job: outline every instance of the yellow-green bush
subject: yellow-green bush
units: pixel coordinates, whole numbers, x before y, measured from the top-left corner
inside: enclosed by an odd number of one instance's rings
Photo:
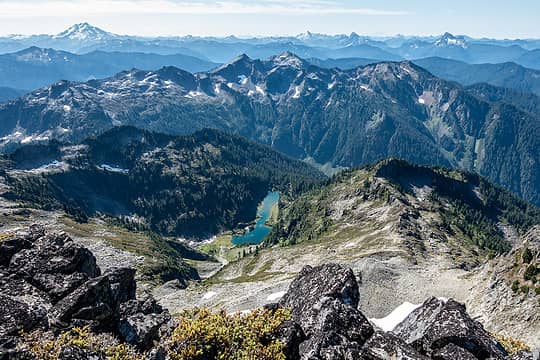
[[[171,336],[162,338],[160,344],[165,351],[167,359],[176,360],[199,360],[208,359],[231,360],[285,360],[283,350],[284,346],[276,337],[276,331],[282,323],[290,317],[289,312],[281,309],[273,311],[259,309],[245,314],[241,313],[227,314],[224,310],[213,312],[207,309],[190,309],[182,312],[178,318],[178,325],[173,331]],[[111,335],[91,333],[88,327],[73,329],[55,337],[51,332],[36,331],[29,334],[22,334],[24,341],[21,349],[39,359],[48,360],[57,360],[66,348],[76,348],[85,350],[100,357],[112,360],[141,360],[145,357],[136,351],[133,347],[119,341]]]
[[[255,310],[246,314],[239,313],[233,314],[228,314],[223,310],[213,313],[207,309],[190,309],[182,312],[179,317],[179,323],[168,342],[167,347],[169,357],[174,360],[195,360],[199,359],[242,360],[254,359],[263,360],[284,360],[283,345],[275,336],[276,331],[283,321],[289,319],[289,312],[285,310],[278,310],[274,312],[267,310]]]
[[[120,343],[113,337],[105,334],[97,335],[90,332],[88,327],[76,327],[56,337],[50,332],[35,331],[29,334],[23,334],[24,338],[24,344],[21,349],[27,351],[40,360],[57,360],[61,354],[66,348],[70,347],[82,349],[105,357],[111,360],[141,360],[144,358],[139,354],[129,345]]]
[[[513,338],[512,337],[499,334],[492,334],[500,344],[504,347],[507,352],[511,354],[524,350],[531,350],[531,349],[526,343],[521,340]]]

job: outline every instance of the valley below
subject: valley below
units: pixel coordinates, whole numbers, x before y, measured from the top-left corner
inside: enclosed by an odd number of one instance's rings
[[[306,264],[314,266],[334,262],[350,267],[357,276],[360,292],[359,307],[369,319],[383,319],[403,303],[420,304],[428,297],[451,298],[466,304],[471,315],[481,320],[488,331],[522,340],[531,346],[540,346],[536,330],[540,327],[539,302],[532,289],[527,295],[511,291],[510,271],[514,271],[514,262],[526,245],[538,250],[540,235],[538,227],[521,236],[510,226],[505,226],[504,239],[512,246],[509,254],[494,256],[463,243],[463,233],[450,232],[444,227],[442,217],[429,194],[434,191],[428,180],[417,180],[424,185],[413,185],[411,193],[396,191],[385,178],[372,177],[372,172],[363,170],[354,174],[349,183],[339,180],[329,194],[325,189],[318,196],[332,196],[331,203],[318,199],[318,203],[330,206],[326,213],[331,222],[316,238],[286,245],[282,243],[271,245],[268,238],[261,244],[233,244],[234,234],[230,231],[201,242],[190,241],[183,246],[194,246],[195,252],[171,252],[167,249],[186,240],[171,238],[157,242],[148,232],[130,230],[106,218],[91,218],[85,223],[78,223],[61,211],[51,211],[29,208],[24,203],[3,199],[0,204],[2,233],[14,234],[34,223],[44,224],[48,231],[65,232],[96,255],[97,263],[102,269],[113,269],[120,263],[137,269],[138,292],[149,294],[173,314],[195,307],[225,309],[230,312],[251,310],[277,300],[285,293],[291,282]],[[259,208],[259,225],[283,226],[283,219],[291,209],[290,200],[281,200],[279,214],[276,213],[278,193],[270,193]],[[315,230],[324,218],[307,212],[305,221],[317,221],[309,226]],[[366,199],[362,192],[384,194],[385,201],[377,195]],[[181,259],[173,271],[162,266]],[[368,178],[372,188],[361,190]],[[390,192],[379,191],[384,184]],[[301,233],[296,233],[297,239],[302,239]],[[245,233],[252,234],[253,228]]]

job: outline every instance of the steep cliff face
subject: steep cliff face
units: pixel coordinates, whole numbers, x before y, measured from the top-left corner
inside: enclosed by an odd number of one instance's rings
[[[471,288],[471,294],[467,300],[467,304],[471,311],[471,315],[483,323],[494,332],[507,335],[522,333],[522,339],[538,347],[538,330],[540,326],[540,288],[538,287],[540,262],[540,235],[539,226],[531,228],[521,239],[522,241],[509,254],[495,258],[479,268],[474,276],[475,287]]]

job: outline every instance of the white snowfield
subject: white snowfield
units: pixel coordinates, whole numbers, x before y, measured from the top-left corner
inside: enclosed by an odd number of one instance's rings
[[[383,318],[377,319],[369,319],[373,324],[382,330],[386,332],[392,331],[397,325],[407,318],[411,313],[423,304],[413,304],[408,302],[404,302],[392,311],[390,314]],[[448,302],[448,298],[442,297],[438,297],[438,299],[444,302]]]
[[[267,296],[266,300],[269,301],[275,301],[281,299],[286,293],[286,291],[281,291],[279,292],[273,293]]]
[[[210,291],[206,293],[205,293],[202,298],[202,300],[209,300],[214,297],[214,296],[218,294],[214,291]]]
[[[404,302],[391,312],[390,314],[383,318],[377,319],[369,319],[371,322],[382,330],[386,332],[391,331],[400,323],[412,312],[416,309],[422,305],[420,304],[413,304],[408,302]]]

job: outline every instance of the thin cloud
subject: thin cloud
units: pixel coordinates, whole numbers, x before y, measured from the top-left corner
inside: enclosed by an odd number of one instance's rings
[[[355,7],[356,6],[344,6],[335,1],[315,0],[293,1],[258,1],[256,4],[235,0],[209,1],[135,0],[103,0],[87,1],[83,0],[67,1],[63,0],[19,2],[21,1],[6,0],[8,1],[0,1],[0,17],[37,17],[121,14],[230,14],[255,14],[300,15],[351,14],[371,16],[396,16],[410,14],[405,11]]]

